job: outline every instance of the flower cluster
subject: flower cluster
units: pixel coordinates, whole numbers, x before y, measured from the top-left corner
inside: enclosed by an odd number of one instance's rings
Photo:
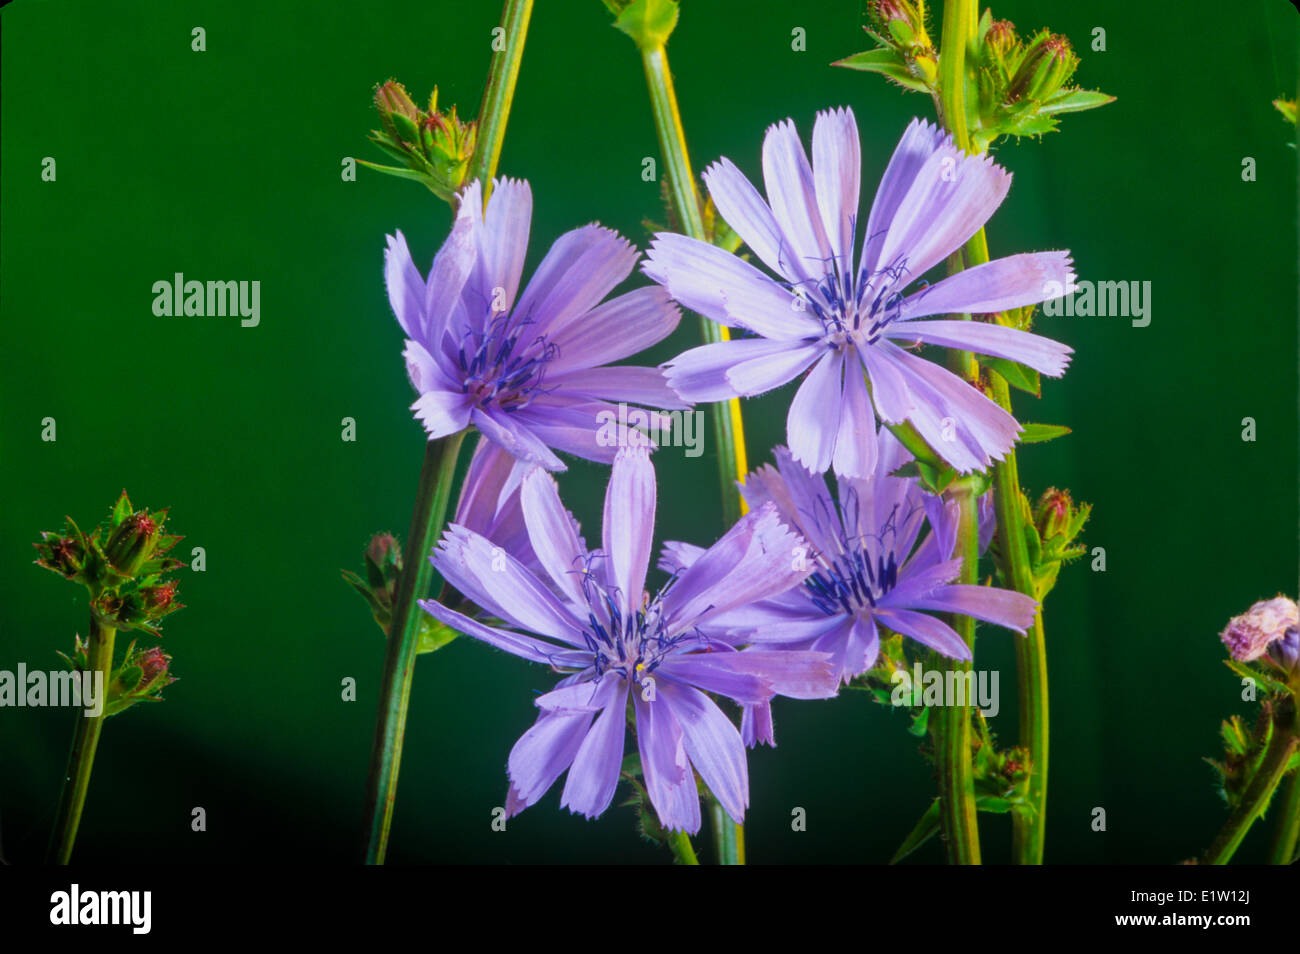
[[[789,121],[770,128],[763,150],[766,199],[724,158],[703,177],[718,213],[774,275],[717,246],[672,233],[657,233],[641,270],[657,284],[599,303],[636,266],[637,252],[615,233],[593,224],[561,236],[520,293],[532,197],[524,181],[498,180],[485,210],[477,181],[464,189],[450,236],[422,278],[400,233],[389,239],[385,273],[393,311],[406,334],[407,373],[419,396],[412,408],[433,440],[474,426],[481,434],[453,521],[431,559],[454,592],[421,603],[432,626],[463,634],[563,674],[560,683],[535,701],[541,713],[508,757],[508,815],[534,804],[566,772],[561,805],[592,818],[610,806],[624,764],[625,732],[634,731],[645,793],[662,829],[695,832],[701,824],[696,774],[736,822],[749,804],[745,744],[773,743],[771,698],[826,698],[874,666],[883,640],[897,634],[957,660],[970,659],[970,645],[938,614],[961,614],[1024,633],[1038,605],[1022,593],[959,582],[956,505],[907,474],[911,456],[887,428],[908,425],[943,459],[962,472],[982,471],[1012,447],[1021,425],[973,386],[915,352],[924,345],[963,349],[1059,376],[1067,366],[1070,348],[1005,324],[938,317],[954,313],[986,315],[1040,302],[1073,279],[1067,252],[1017,254],[927,285],[922,278],[981,227],[1006,195],[1011,176],[990,161],[966,156],[928,122],[912,122],[896,149],[859,237],[859,145],[853,113],[844,109],[818,115],[810,161]],[[648,588],[657,493],[649,440],[593,441],[598,416],[616,400],[664,410],[770,391],[806,372],[787,419],[789,445],[741,486],[751,511],[710,547],[669,542],[658,561],[668,581]],[[600,547],[588,548],[549,471],[565,469],[556,451],[612,464]],[[660,368],[608,366],[665,338],[679,322],[678,304],[748,336],[689,350]],[[367,558],[369,582],[352,579],[384,621],[401,564],[390,537],[390,545]],[[1045,502],[1040,549],[1059,562],[1078,528],[1072,512]],[[988,498],[981,500],[980,549],[993,533]],[[739,730],[713,698],[730,699],[742,712]],[[834,496],[822,476],[830,468],[838,475]]]
[[[61,532],[41,531],[41,541],[34,545],[38,552],[37,564],[85,586],[90,595],[92,612],[102,625],[121,630],[139,630],[157,637],[160,620],[183,607],[176,599],[177,582],[167,575],[186,564],[167,554],[182,537],[165,532],[167,511],[134,510],[124,489],[106,520],[89,532],[83,532],[69,516]]]
[[[1045,28],[1022,40],[1011,21],[995,19],[987,8],[978,24],[969,53],[972,65],[971,95],[965,103],[967,124],[974,147],[983,153],[1002,136],[1036,136],[1056,129],[1061,115],[1093,109],[1115,101],[1113,96],[1068,85],[1080,62],[1068,39]],[[872,0],[868,8],[872,26],[865,28],[877,47],[841,60],[836,65],[880,74],[902,88],[937,96],[939,91],[938,58],[927,33],[925,4],[919,0]]]

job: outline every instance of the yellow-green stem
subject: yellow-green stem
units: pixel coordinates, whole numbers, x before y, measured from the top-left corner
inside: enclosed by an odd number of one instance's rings
[[[1019,729],[1019,744],[1029,752],[1029,782],[1026,798],[1030,811],[1013,816],[1013,861],[1018,864],[1042,865],[1044,852],[1049,751],[1049,699],[1043,610],[1041,603],[1033,625],[1024,638],[1016,640]],[[1016,450],[1012,447],[994,467],[993,476],[998,545],[1007,565],[1012,589],[1038,600],[1025,538]],[[981,230],[967,242],[964,250],[967,267],[987,263],[990,259],[985,231]],[[989,377],[992,400],[1009,414],[1012,410],[1009,387],[1005,379],[990,369]]]
[[[643,64],[672,206],[686,235],[706,242],[701,199],[692,170],[665,47],[661,44],[641,50]],[[724,522],[728,527],[746,510],[734,483],[745,478],[747,465],[739,400],[733,399],[725,403],[714,404],[710,409],[714,439],[719,451],[719,475]],[[718,806],[714,818],[715,840],[718,847],[719,862],[723,864],[744,864],[744,827],[733,823]],[[707,344],[729,340],[728,329],[700,316],[701,335]]]
[[[954,864],[979,864],[981,858],[971,756],[969,700],[962,699],[962,704],[939,707],[932,731],[939,784],[940,818],[948,860]],[[970,150],[964,100],[965,50],[973,21],[975,4],[964,0],[948,0],[944,7],[939,64],[941,119],[960,149]],[[961,583],[976,583],[978,562],[978,523],[975,497],[969,481],[958,481],[948,493],[958,503],[959,515],[957,551],[962,558]],[[950,351],[950,369],[970,382],[978,379],[978,366],[969,352]],[[951,625],[974,652],[974,619],[954,615]],[[961,672],[970,670],[972,664],[936,656],[935,663]],[[959,253],[949,257],[949,275],[961,271],[965,266]]]
[[[505,46],[493,59],[477,122],[475,153],[471,159],[469,177],[482,182],[482,194],[485,205],[491,190],[491,183],[496,172],[518,76],[534,0],[507,0],[504,7],[501,25]]]
[[[98,715],[88,716],[78,710],[73,740],[58,809],[49,847],[48,862],[64,866],[69,862],[77,835],[105,715],[103,694],[107,692],[113,668],[115,629],[103,625],[92,615],[87,645],[88,673],[102,673],[101,710]]]
[[[1030,754],[1030,778],[1027,798],[1031,811],[1013,816],[1013,858],[1019,864],[1042,864],[1044,849],[1048,760],[1048,691],[1044,628],[1041,608],[1027,637],[1016,641],[1020,743]],[[962,150],[972,151],[964,103],[966,46],[975,35],[978,18],[978,3],[971,0],[950,0],[945,4],[939,68],[941,88],[940,107],[942,120]],[[999,548],[1005,555],[1014,589],[1037,600],[1022,524],[1021,494],[1015,450],[1011,449],[993,469],[994,495]],[[968,241],[963,251],[965,268],[989,262],[986,234],[982,228]],[[991,397],[1003,410],[1012,411],[1007,382],[990,370]],[[970,372],[974,359],[964,359],[959,370]]]
[[[685,234],[700,241],[707,241],[702,214],[703,205],[689,159],[683,126],[665,48],[661,45],[641,51],[643,64],[672,207]],[[735,481],[745,479],[747,463],[739,399],[733,399],[723,404],[713,404],[709,410],[715,443],[718,448],[719,472],[724,524],[729,526],[746,510],[743,500],[736,491]],[[730,340],[730,330],[701,316],[699,320],[701,335],[707,344]]]
[[[688,834],[683,831],[669,831],[668,836],[668,844],[677,864],[699,866],[699,861]]]

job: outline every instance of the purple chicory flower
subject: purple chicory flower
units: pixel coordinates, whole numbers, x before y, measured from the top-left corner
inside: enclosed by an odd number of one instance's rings
[[[833,500],[823,476],[811,473],[785,448],[775,449],[776,467],[765,465],[750,474],[741,490],[752,507],[773,507],[806,538],[809,548],[804,557],[814,569],[801,585],[711,619],[708,634],[726,639],[725,630],[733,629],[756,647],[815,650],[830,653],[836,677],[847,683],[875,665],[882,626],[952,658],[970,660],[970,648],[936,612],[960,613],[1022,633],[1033,623],[1037,602],[1021,593],[992,587],[956,583],[962,560],[954,555],[957,525],[956,504],[923,492],[914,478],[889,476],[910,458],[891,433],[881,429],[876,473],[868,479],[838,477],[838,500]],[[699,549],[675,542],[665,547],[664,569],[681,572],[699,560]],[[746,712],[747,741],[771,741],[771,714],[762,706]],[[986,547],[992,527],[991,511],[985,508],[981,518],[980,545]],[[931,532],[921,537],[927,522]]]
[[[1241,662],[1250,662],[1264,656],[1272,644],[1284,639],[1291,630],[1300,628],[1300,610],[1295,602],[1280,594],[1273,599],[1255,602],[1245,613],[1231,618],[1220,637],[1234,659]]]
[[[566,469],[554,450],[609,463],[617,448],[597,439],[601,411],[617,414],[616,401],[667,409],[684,407],[656,367],[605,366],[661,341],[676,327],[681,315],[662,288],[642,287],[600,304],[602,299],[632,272],[638,251],[614,231],[592,224],[570,231],[557,239],[522,292],[517,295],[528,241],[533,200],[527,181],[497,179],[485,214],[478,181],[463,191],[451,233],[434,259],[426,281],[416,269],[401,231],[388,238],[384,273],[392,309],[408,338],[404,354],[408,375],[419,396],[411,407],[432,440],[473,426],[515,458],[559,471]]]
[[[672,387],[687,401],[713,401],[760,394],[785,384],[812,367],[789,406],[787,437],[793,456],[814,472],[861,478],[874,472],[876,417],[893,424],[910,421],[929,445],[961,473],[983,469],[1010,450],[1021,428],[1014,418],[950,371],[913,353],[923,343],[1014,360],[1053,377],[1064,373],[1072,349],[1041,336],[987,322],[926,318],[951,313],[992,313],[1043,301],[1070,288],[1074,277],[1067,251],[1013,255],[983,264],[906,294],[905,290],[977,232],[1005,198],[1012,176],[989,159],[965,155],[942,130],[916,119],[908,126],[885,172],[873,202],[856,268],[853,263],[859,204],[859,138],[851,109],[819,113],[814,130],[811,166],[791,120],[769,127],[762,150],[767,199],[724,157],[703,174],[719,213],[777,278],[718,248],[675,233],[656,234],[642,270],[683,305],[722,325],[741,328],[756,335],[690,349],[665,366]]]
[[[710,620],[763,595],[794,587],[810,572],[793,558],[803,541],[782,522],[772,504],[747,515],[655,596],[643,591],[651,554],[656,498],[655,474],[646,447],[629,447],[616,456],[605,501],[602,549],[589,551],[563,508],[554,479],[535,467],[521,480],[520,499],[531,545],[546,572],[540,577],[477,533],[452,524],[432,556],[435,567],[456,589],[512,629],[484,624],[429,600],[420,605],[441,622],[498,648],[567,673],[554,690],[538,698],[539,719],[517,742],[508,759],[510,816],[537,802],[567,769],[561,805],[591,818],[601,814],[611,803],[620,774],[630,694],[645,786],[663,826],[671,830],[698,831],[700,814],[694,771],[698,772],[732,818],[741,821],[749,800],[745,748],[738,730],[707,693],[717,693],[744,705],[766,704],[775,693],[803,699],[833,696],[838,686],[824,653],[737,649],[728,642],[711,640],[700,629]]]

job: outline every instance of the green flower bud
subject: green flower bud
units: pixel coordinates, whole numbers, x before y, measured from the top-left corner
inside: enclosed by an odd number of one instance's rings
[[[1001,81],[1005,83],[1010,81],[1013,68],[1018,56],[1021,44],[1013,23],[1007,20],[994,20],[984,36],[984,48],[986,64],[998,71]]]
[[[902,57],[909,73],[931,86],[937,81],[937,56],[926,27],[926,12],[923,0],[873,0],[868,8],[868,14],[879,34],[879,39],[892,48]]]
[[[159,538],[160,526],[147,511],[138,511],[125,518],[111,535],[105,548],[105,554],[114,570],[125,577],[134,576],[153,555]]]
[[[350,571],[342,571],[343,577],[369,604],[376,622],[386,634],[391,623],[393,605],[403,564],[400,544],[391,533],[377,533],[370,541],[364,554],[365,578]]]
[[[1090,511],[1090,505],[1075,506],[1068,491],[1050,488],[1040,498],[1034,512],[1034,521],[1044,548],[1050,550],[1068,547],[1080,531]]]
[[[1064,533],[1068,526],[1072,503],[1068,491],[1059,491],[1052,487],[1040,499],[1035,517],[1035,522],[1042,539],[1046,541]]]
[[[1055,584],[1061,565],[1082,556],[1087,550],[1084,546],[1075,542],[1090,514],[1091,504],[1075,505],[1067,491],[1051,488],[1040,497],[1031,514],[1028,510],[1028,502],[1021,499],[1027,517],[1032,517],[1032,526],[1025,527],[1027,547],[1029,551],[1038,598],[1042,600]]]
[[[892,39],[901,48],[932,47],[926,28],[925,19],[925,3],[921,0],[914,4],[908,0],[872,0],[868,8],[869,17],[884,35]]]
[[[174,602],[175,593],[178,583],[174,580],[170,580],[164,584],[146,587],[140,591],[144,604],[151,614],[158,615],[171,612],[182,607]]]
[[[413,125],[418,121],[417,108],[402,84],[390,79],[376,89],[375,102],[380,116],[381,124],[390,134],[397,136],[392,115],[396,114],[403,117]]]
[[[402,163],[401,167],[380,165],[362,160],[357,160],[367,167],[389,174],[421,181],[440,198],[450,202],[464,183],[476,139],[476,125],[459,121],[454,106],[446,114],[438,110],[436,87],[431,95],[427,111],[418,108],[403,86],[395,80],[389,80],[375,89],[375,104],[379,113],[381,129],[370,132],[370,140]]]
[[[79,535],[62,535],[42,531],[42,542],[35,544],[39,555],[36,563],[71,580],[77,579],[81,574],[85,565],[86,549]]]
[[[108,685],[105,716],[114,715],[139,702],[148,701],[162,701],[161,690],[178,680],[169,673],[171,657],[159,647],[137,650],[133,642],[128,650],[121,666],[113,673]]]
[[[1029,100],[1041,103],[1053,96],[1073,75],[1080,61],[1072,49],[1067,38],[1044,30],[1037,34],[1029,44],[1010,84],[1009,96],[1012,101]]]

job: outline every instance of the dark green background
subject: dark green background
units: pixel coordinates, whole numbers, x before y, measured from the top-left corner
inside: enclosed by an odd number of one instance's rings
[[[92,524],[124,486],[139,504],[171,507],[175,527],[207,552],[207,573],[181,572],[184,611],[168,621],[164,643],[181,678],[161,706],[135,708],[106,727],[76,856],[85,860],[354,860],[383,643],[363,604],[339,579],[374,530],[406,531],[424,444],[381,278],[384,233],[401,227],[423,269],[445,234],[450,212],[417,185],[369,173],[341,182],[342,157],[383,158],[364,138],[375,122],[370,89],[390,75],[474,114],[486,75],[496,3],[76,2],[21,0],[3,10],[3,373],[0,377],[0,668],[51,667],[86,623],[85,592],[32,565],[30,543],[68,514]],[[1079,83],[1120,97],[1106,109],[1065,118],[1062,131],[997,150],[1016,181],[988,228],[993,254],[1069,247],[1081,279],[1151,281],[1152,324],[1139,330],[1122,318],[1041,319],[1038,328],[1077,349],[1069,375],[1017,404],[1022,419],[1069,423],[1073,437],[1022,451],[1021,475],[1032,492],[1059,485],[1096,504],[1086,541],[1107,551],[1107,572],[1067,568],[1047,607],[1053,721],[1049,861],[1173,862],[1202,850],[1226,815],[1201,756],[1216,755],[1219,720],[1245,710],[1216,636],[1228,616],[1296,584],[1296,152],[1271,99],[1296,89],[1296,15],[1283,0],[1168,5],[1015,1],[994,8],[1026,31],[1048,24],[1082,50]],[[418,663],[391,857],[400,861],[664,861],[667,854],[638,840],[626,808],[590,823],[558,809],[558,790],[496,834],[488,823],[504,798],[506,753],[534,716],[533,693],[554,681],[545,671],[466,640]],[[865,204],[906,121],[932,113],[928,99],[826,64],[866,46],[857,3],[687,2],[669,50],[696,169],[724,154],[756,176],[764,127],[790,115],[807,139],[817,109],[851,104],[863,135]],[[637,54],[596,0],[541,0],[534,16],[500,170],[530,179],[536,201],[529,269],[560,232],[597,218],[645,246],[644,217],[662,217],[657,185],[641,181],[641,158],[658,154]],[[926,806],[933,783],[900,716],[848,695],[828,703],[776,703],[779,748],[752,754],[751,861],[884,861]],[[0,836],[10,862],[39,860],[52,817],[73,716],[63,710],[0,710]],[[713,448],[702,459],[659,453],[659,538],[709,543],[717,533]],[[153,316],[151,285],[179,270],[189,278],[262,281],[262,322]],[[745,405],[752,462],[782,440],[789,389]],[[1002,669],[1004,739],[1015,738],[1013,635],[985,627],[977,665]],[[606,471],[580,461],[560,481],[568,502],[594,533]],[[983,824],[986,858],[1006,859],[1010,825],[1000,816]],[[649,357],[661,361],[698,340],[687,323]],[[191,807],[206,808],[208,832],[190,832]],[[357,678],[359,701],[340,701],[343,677]],[[357,443],[340,441],[342,417],[357,419]],[[42,157],[57,158],[57,182],[40,181]],[[58,442],[40,441],[43,417],[57,418]],[[808,831],[790,831],[792,807],[807,809]],[[207,29],[207,52],[190,51],[192,27]],[[1106,52],[1088,51],[1095,26],[1106,29]],[[791,51],[792,28],[807,30],[807,52]],[[1091,830],[1092,808],[1106,808],[1107,832]],[[1257,420],[1258,441],[1240,439],[1245,416]],[[1258,161],[1257,182],[1240,177],[1245,156]],[[1258,831],[1241,857],[1262,857]]]

